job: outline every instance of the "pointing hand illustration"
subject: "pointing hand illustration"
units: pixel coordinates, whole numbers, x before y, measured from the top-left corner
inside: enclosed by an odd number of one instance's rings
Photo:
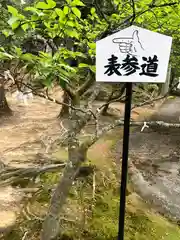
[[[117,43],[119,44],[119,48],[121,53],[127,53],[132,55],[136,55],[143,50],[145,49],[143,48],[139,38],[138,31],[139,30],[135,30],[132,35],[132,37],[125,37],[115,38],[113,39],[113,43]]]

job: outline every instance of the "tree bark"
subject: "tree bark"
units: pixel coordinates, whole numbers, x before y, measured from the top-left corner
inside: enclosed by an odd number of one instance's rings
[[[87,150],[82,150],[84,149],[80,148],[75,142],[74,145],[69,148],[69,160],[64,171],[63,176],[60,180],[57,186],[51,199],[51,201],[48,213],[43,224],[43,227],[41,235],[41,240],[53,240],[57,239],[57,238],[60,233],[60,218],[59,220],[60,213],[65,203],[68,196],[70,190],[76,177],[80,167],[81,163],[85,161],[86,157]]]
[[[5,93],[3,82],[3,80],[0,80],[0,117],[3,116],[10,116],[12,115],[12,111],[8,105],[6,98]]]
[[[108,104],[103,108],[102,113],[102,115],[106,116],[107,115],[108,107],[109,109],[109,104]],[[112,90],[107,100],[107,103],[111,101],[114,93],[114,91]]]
[[[50,206],[46,217],[44,222],[40,239],[43,240],[56,240],[60,233],[60,213],[68,197],[69,192],[78,173],[81,165],[87,158],[87,150],[86,146],[80,144],[76,136],[78,131],[82,129],[85,117],[80,116],[75,110],[72,110],[69,115],[70,122],[69,126],[68,137],[68,161],[64,170],[63,175],[59,181],[51,199]],[[79,107],[79,99],[77,95],[76,97],[72,102],[73,106]],[[81,125],[80,120],[84,120]]]
[[[65,105],[64,106],[63,104],[60,112],[58,116],[58,118],[64,117],[68,117],[69,115],[69,107]],[[63,103],[68,104],[66,105],[70,104],[70,99],[68,94],[65,90],[64,92],[63,99]]]

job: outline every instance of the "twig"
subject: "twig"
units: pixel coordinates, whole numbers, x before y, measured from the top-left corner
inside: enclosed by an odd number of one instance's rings
[[[132,106],[131,110],[135,108],[140,107],[151,104],[156,101],[161,100],[167,97],[172,90],[179,84],[177,83],[175,83],[164,96],[162,96],[155,98],[151,100],[146,101],[142,103],[136,104],[137,105]]]
[[[144,122],[144,124],[142,128],[141,127],[141,132],[143,132],[145,128],[149,128],[149,125],[148,127],[147,122]]]
[[[109,125],[105,127],[100,130],[98,135],[97,136],[95,135],[90,139],[82,143],[83,146],[87,148],[91,147],[99,138],[109,131],[114,129],[116,127],[125,125],[123,120],[115,120],[113,124],[109,124]],[[150,121],[145,123],[150,127],[156,127],[173,128],[180,128],[180,124],[178,123],[169,123],[161,121]],[[139,126],[143,126],[144,124],[144,122],[136,121],[131,121],[130,124],[130,126],[135,126],[133,127]]]
[[[93,187],[92,198],[94,202],[95,197],[95,193],[96,183],[96,179],[95,172],[94,170],[93,177]]]
[[[19,189],[18,191],[24,193],[35,193],[39,191],[39,188],[21,188],[23,189]]]
[[[124,99],[125,97],[126,96],[121,96],[119,97],[114,99],[109,101],[109,102],[106,103],[100,106],[96,111],[99,112],[101,109],[110,104]]]
[[[23,236],[22,239],[23,240],[25,240],[28,234],[28,231],[26,231]]]
[[[26,207],[26,213],[31,217],[32,217],[37,220],[43,221],[44,219],[38,216],[31,212],[30,207],[30,203],[28,203]]]
[[[57,170],[65,167],[66,165],[66,163],[61,163],[63,164],[53,164],[41,167],[36,167],[38,168],[33,167],[29,168],[15,169],[14,171],[8,172],[8,170],[7,168],[7,172],[6,172],[2,174],[1,172],[0,181],[4,181],[8,183],[8,182],[12,182],[19,179],[21,177],[30,177],[37,176],[39,174],[45,173],[45,172]]]
[[[46,94],[41,93],[43,92],[39,93],[32,87],[32,86],[28,84],[22,83],[23,85],[32,90],[32,93],[37,96],[41,97],[57,104],[66,106],[72,109],[72,110],[79,111],[86,114],[89,112],[95,117],[93,111],[90,109],[86,109],[88,110],[84,109],[75,107],[70,104],[67,104],[63,102],[59,101],[58,100],[47,95],[47,91]],[[18,81],[16,80],[15,80],[16,82]]]
[[[180,3],[178,1],[174,2],[171,2],[158,5],[156,5],[153,3],[149,4],[147,9],[138,11],[134,17],[134,11],[132,15],[128,17],[120,24],[117,25],[119,26],[115,29],[112,29],[110,25],[107,26],[106,31],[105,31],[98,36],[97,40],[99,40],[106,37],[111,34],[115,33],[121,30],[125,25],[127,28],[127,25],[131,25],[132,19],[133,21],[138,17],[139,17],[149,11],[153,9],[162,7],[163,9],[163,7],[172,6],[178,5]]]
[[[132,4],[133,14],[132,13],[132,18],[130,22],[130,25],[132,25],[136,17],[135,5],[135,1],[133,0],[131,0]]]

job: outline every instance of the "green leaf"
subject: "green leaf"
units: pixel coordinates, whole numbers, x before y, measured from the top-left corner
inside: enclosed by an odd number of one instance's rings
[[[54,11],[53,11],[50,16],[51,19],[56,19],[57,15],[58,14]]]
[[[44,9],[42,10],[46,9],[49,9],[50,8],[49,5],[44,2],[38,2],[35,7],[39,9]]]
[[[36,15],[32,15],[31,17],[31,21],[29,22],[33,23],[33,21],[37,21],[38,20],[38,16]]]
[[[43,58],[47,58],[47,59],[52,57],[51,53],[47,53],[42,51],[39,51],[39,56]]]
[[[24,24],[21,26],[24,31],[25,31],[29,28],[29,24]]]
[[[51,87],[52,83],[54,79],[54,75],[51,73],[48,75],[47,75],[46,79],[43,79],[42,82],[46,87]]]
[[[31,61],[35,60],[36,56],[32,54],[28,53],[24,53],[26,54],[22,54],[21,57],[22,60],[28,61],[32,62]]]
[[[77,56],[83,58],[87,58],[86,54],[85,54],[81,52],[74,52],[74,56]]]
[[[71,6],[85,6],[85,4],[79,0],[74,0],[71,4]]]
[[[81,18],[81,13],[79,9],[75,7],[72,7],[72,12],[79,18]]]
[[[17,16],[18,14],[18,10],[17,9],[13,7],[8,5],[7,8],[8,6],[8,12],[12,14],[13,16]]]
[[[96,68],[95,65],[91,65],[90,67],[89,65],[90,70],[95,73],[96,72]]]
[[[45,15],[44,14],[44,13],[36,8],[34,7],[27,7],[23,10],[28,11],[29,11],[34,13],[38,15],[39,16]]]
[[[11,26],[20,19],[17,17],[12,16],[8,21],[8,24]]]
[[[92,72],[96,72],[96,68],[95,65],[90,65],[83,63],[81,63],[77,66],[80,68],[89,68]]]
[[[20,56],[22,55],[22,49],[15,46],[14,48],[17,55]]]
[[[52,0],[46,0],[48,4],[48,5],[50,8],[54,8],[56,6],[56,2]]]
[[[0,52],[0,59],[13,59],[14,57],[14,56],[9,54],[6,52]]]
[[[95,8],[91,8],[91,14],[93,15],[96,11],[96,9]]]
[[[73,21],[67,21],[66,25],[72,27],[76,26],[75,25]]]
[[[11,30],[3,30],[2,33],[7,37],[13,34]]]
[[[81,63],[77,66],[81,68],[85,68],[89,67],[89,65],[84,63]]]
[[[63,11],[64,15],[67,15],[69,12],[69,7],[68,6],[64,6]]]
[[[13,23],[11,27],[12,27],[12,30],[14,30],[18,28],[20,24],[20,21],[17,21]]]
[[[88,45],[91,49],[95,49],[96,47],[96,43],[94,42],[92,43],[88,43]]]
[[[24,32],[22,28],[20,28],[22,27],[18,25],[14,30],[14,33],[18,36],[23,36],[24,34]]]
[[[63,11],[61,9],[57,8],[55,10],[57,14],[60,18],[63,18],[65,15]]]
[[[79,39],[79,35],[77,31],[74,29],[71,30],[67,29],[66,28],[65,32],[67,35],[73,38],[74,37],[77,39]]]
[[[67,83],[66,79],[65,79],[62,77],[60,77],[59,80],[59,84],[62,89],[65,89]]]
[[[11,17],[8,21],[8,23],[11,27],[13,31],[14,30],[19,27],[20,23],[19,18],[15,17]]]
[[[62,67],[68,71],[71,72],[76,72],[76,70],[72,67],[66,64],[61,63],[57,65],[62,68]]]

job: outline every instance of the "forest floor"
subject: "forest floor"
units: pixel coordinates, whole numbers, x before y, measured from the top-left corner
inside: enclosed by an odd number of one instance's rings
[[[46,147],[49,143],[49,141],[56,139],[62,132],[60,122],[57,118],[60,110],[60,106],[52,102],[35,97],[26,107],[23,103],[18,102],[13,98],[9,96],[8,99],[9,104],[14,113],[13,116],[7,119],[1,119],[0,126],[0,150],[1,158],[6,165],[18,167],[38,166],[43,164],[38,157],[38,154],[46,152]],[[127,217],[128,221],[127,225],[128,231],[127,239],[154,239],[179,239],[180,235],[178,228],[161,217],[148,206],[145,205],[136,193],[132,192],[128,197],[128,213]],[[21,207],[21,201],[24,196],[22,193],[21,189],[10,186],[0,187],[0,230],[12,225],[15,221]],[[107,171],[108,163],[108,158],[112,158],[109,152],[114,145],[116,140],[122,137],[122,129],[118,128],[110,135],[106,138],[101,139],[90,151],[88,156],[92,163],[93,163],[101,168],[101,172]],[[110,211],[110,212],[106,214],[110,214],[105,221],[105,226],[107,223],[107,229],[102,231],[102,238],[97,238],[93,235],[91,239],[109,239],[104,237],[106,233],[103,231],[108,231],[109,227],[112,228],[111,220],[116,222],[117,218],[118,205],[118,196],[113,197],[108,189],[110,199],[113,198],[106,204],[111,204],[116,203],[115,209],[111,209],[113,211],[117,210],[116,213]],[[153,114],[161,102],[158,102],[155,107],[148,106],[139,108],[133,111],[131,117],[134,119],[144,118],[150,114]],[[119,116],[123,116],[124,104],[116,103],[111,105],[112,108],[116,110]],[[151,238],[147,238],[148,234],[148,231],[144,230],[144,234],[139,232],[146,228],[146,224],[154,232]],[[100,227],[101,217],[97,211],[98,218],[94,218],[97,223],[97,227]],[[104,117],[105,122],[112,121],[112,117]],[[110,236],[111,238],[117,229],[113,227],[112,231],[115,231]],[[98,229],[94,229],[94,235],[98,233]],[[99,162],[100,157],[104,162],[103,164]],[[102,148],[104,154],[99,155],[98,152],[102,152]],[[137,231],[136,236],[133,237],[134,231]],[[57,152],[62,156],[64,152]],[[136,230],[141,226],[140,231]],[[154,234],[158,235],[154,238],[153,238]],[[97,102],[95,103],[98,105],[101,103]],[[61,95],[58,96],[60,100]],[[119,134],[116,133],[118,129]],[[97,210],[102,210],[94,208]],[[116,218],[115,220],[111,218]]]

